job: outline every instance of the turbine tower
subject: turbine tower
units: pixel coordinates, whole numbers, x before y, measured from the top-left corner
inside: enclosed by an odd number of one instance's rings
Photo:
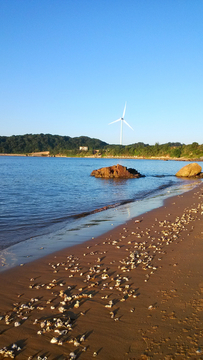
[[[123,139],[123,122],[130,128],[134,131],[134,129],[126,122],[124,118],[126,109],[126,101],[125,104],[125,108],[124,106],[123,116],[120,118],[110,123],[109,124],[109,125],[114,123],[117,122],[121,121],[120,137],[120,145],[122,145]]]

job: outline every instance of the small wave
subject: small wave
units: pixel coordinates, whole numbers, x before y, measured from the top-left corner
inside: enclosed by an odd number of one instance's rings
[[[168,174],[166,175],[149,175],[152,177],[161,178],[168,177],[166,178],[170,177],[174,177],[174,175],[173,174],[169,175]]]
[[[154,195],[161,191],[174,185],[175,185],[175,181],[170,180],[168,183],[164,184],[161,185],[156,188],[149,191],[141,192],[141,193],[136,195],[136,197],[129,199],[122,200],[119,202],[112,204],[107,205],[100,208],[95,209],[91,211],[84,212],[70,216],[69,218],[77,219],[100,212],[105,211],[109,209],[125,205],[136,201],[141,200]],[[69,217],[65,218],[68,219],[68,218]]]

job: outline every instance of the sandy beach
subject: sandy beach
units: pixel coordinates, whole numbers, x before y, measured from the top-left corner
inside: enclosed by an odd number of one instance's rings
[[[130,221],[97,238],[84,243],[47,256],[39,260],[6,271],[0,274],[0,359],[8,358],[48,360],[77,359],[85,360],[95,358],[99,360],[168,359],[203,359],[203,268],[202,264],[203,244],[203,184],[181,195],[168,199],[163,206]]]

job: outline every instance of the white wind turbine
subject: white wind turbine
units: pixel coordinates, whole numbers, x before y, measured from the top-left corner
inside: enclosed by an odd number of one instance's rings
[[[120,136],[120,145],[122,145],[123,135],[123,122],[130,128],[134,131],[134,130],[124,119],[126,108],[126,102],[125,105],[123,113],[123,116],[120,118],[110,123],[109,124],[109,125],[114,123],[117,122],[121,121],[121,125]]]

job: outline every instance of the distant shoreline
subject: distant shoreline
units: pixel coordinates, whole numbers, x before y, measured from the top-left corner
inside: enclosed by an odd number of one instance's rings
[[[98,156],[97,154],[93,155],[75,156],[68,156],[61,154],[52,155],[49,151],[46,151],[42,152],[37,152],[25,154],[18,154],[14,153],[10,154],[6,153],[0,153],[0,156],[4,156],[27,157],[54,157],[73,158],[89,158],[102,159],[100,158],[107,159],[139,159],[143,160],[144,159],[148,160],[152,160],[177,161],[195,161],[202,162],[203,160],[203,159],[195,158],[186,158],[182,157],[178,158],[173,157],[173,158],[166,156],[155,157],[155,156],[148,157],[140,156]]]

